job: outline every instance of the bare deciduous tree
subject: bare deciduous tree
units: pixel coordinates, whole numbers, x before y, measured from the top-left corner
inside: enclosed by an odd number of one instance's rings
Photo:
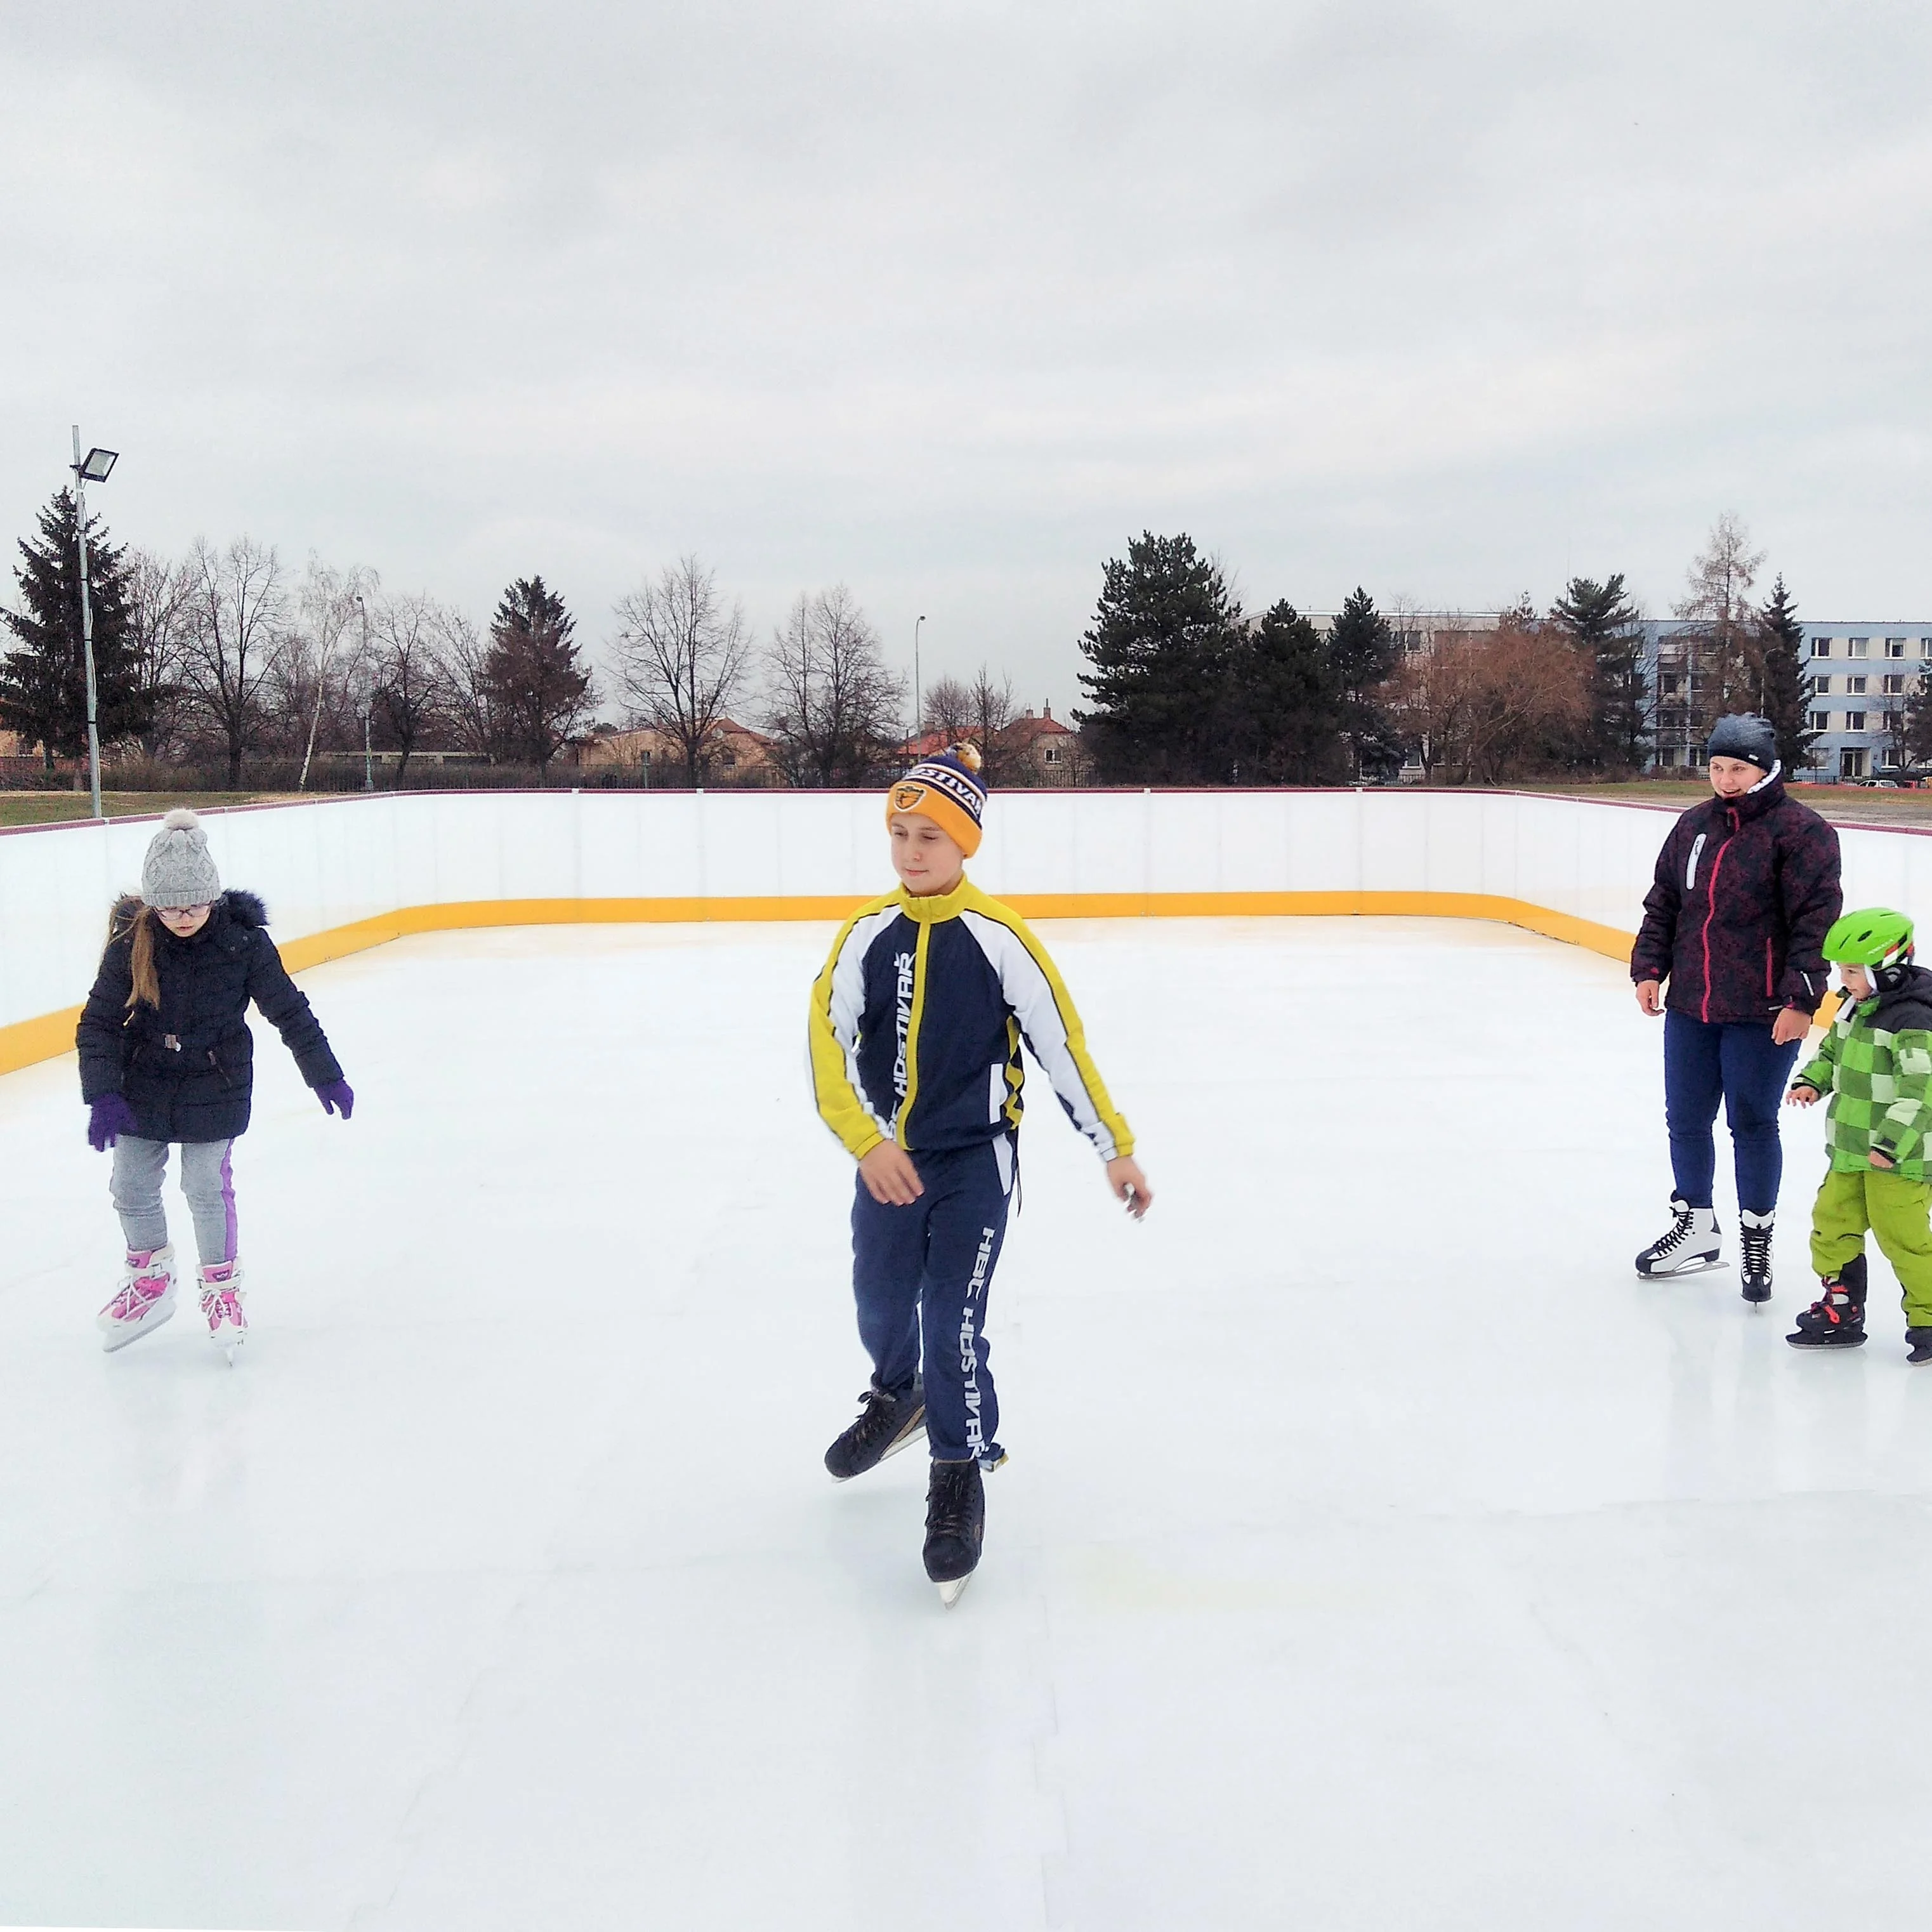
[[[306,725],[298,790],[305,790],[325,711],[346,712],[350,705],[366,625],[365,600],[376,596],[380,581],[377,573],[362,566],[338,572],[312,552],[298,596],[298,629],[284,661],[280,682],[301,708],[299,715]]]
[[[615,644],[620,680],[635,724],[653,729],[677,748],[688,784],[703,783],[721,727],[747,675],[752,642],[741,605],[734,600],[728,609],[716,587],[715,572],[688,554],[620,599],[615,609],[620,624]]]
[[[968,687],[957,678],[944,675],[926,687],[922,696],[923,715],[918,727],[921,734],[937,734],[955,740],[967,734],[972,724],[972,700]]]
[[[186,695],[184,658],[188,639],[191,580],[185,567],[141,549],[130,549],[127,578],[130,621],[148,722],[139,740],[148,757],[158,757],[178,742],[184,728],[183,706]]]
[[[791,783],[824,786],[868,782],[896,738],[904,700],[904,680],[885,666],[878,635],[848,587],[842,584],[817,593],[802,593],[767,649],[765,725],[773,741],[776,760]]]
[[[399,752],[396,779],[401,783],[412,754],[433,731],[448,706],[452,680],[441,648],[448,622],[438,604],[426,595],[382,598],[371,608],[369,676],[372,681],[371,704],[386,748]]]
[[[244,758],[256,748],[264,722],[266,687],[290,640],[289,601],[284,577],[275,549],[242,536],[219,551],[205,539],[197,539],[183,566],[189,581],[187,630],[182,659],[184,678],[197,710],[222,745],[230,789],[238,788]]]
[[[1718,717],[1736,709],[1754,709],[1764,680],[1757,647],[1756,614],[1749,598],[1765,553],[1750,550],[1748,529],[1736,514],[1726,512],[1714,524],[1704,549],[1690,566],[1685,596],[1673,608],[1685,626],[1679,634],[1687,648],[1688,730],[1696,740],[1706,736]]]
[[[463,748],[479,756],[493,759],[502,734],[496,719],[490,681],[484,674],[489,646],[466,614],[449,606],[437,608],[433,620],[447,682],[446,699],[450,725]]]

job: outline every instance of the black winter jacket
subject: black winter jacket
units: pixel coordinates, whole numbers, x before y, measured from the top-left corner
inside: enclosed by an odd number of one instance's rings
[[[1814,811],[1790,798],[1779,778],[1735,800],[1714,796],[1682,814],[1664,844],[1630,962],[1633,980],[1668,980],[1667,1006],[1706,1022],[1769,1022],[1784,1007],[1813,1013],[1826,992],[1828,970],[1821,953],[1823,938],[1842,909],[1839,838],[1833,828]]]
[[[341,1070],[304,994],[292,983],[267,932],[262,902],[248,892],[229,891],[214,903],[207,922],[192,938],[181,940],[153,921],[160,1007],[127,1005],[131,987],[132,919],[141,902],[124,898],[116,905],[110,939],[76,1030],[82,1094],[88,1102],[118,1091],[133,1107],[139,1137],[167,1142],[214,1142],[238,1136],[248,1126],[252,1096],[253,1039],[244,1017],[250,999],[278,1030],[312,1089],[341,1079]]]

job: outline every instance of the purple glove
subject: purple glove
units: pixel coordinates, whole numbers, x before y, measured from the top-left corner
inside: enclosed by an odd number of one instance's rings
[[[91,1146],[97,1151],[106,1151],[115,1146],[120,1135],[134,1136],[138,1124],[130,1105],[122,1094],[116,1093],[101,1096],[91,1103],[88,1137]]]
[[[346,1121],[351,1117],[355,1097],[352,1089],[346,1081],[340,1078],[314,1090],[326,1112],[332,1114],[338,1112]]]

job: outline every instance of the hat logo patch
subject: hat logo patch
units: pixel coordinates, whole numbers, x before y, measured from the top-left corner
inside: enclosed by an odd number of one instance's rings
[[[927,796],[927,788],[922,784],[902,782],[895,787],[890,796],[893,810],[903,813],[914,812]]]

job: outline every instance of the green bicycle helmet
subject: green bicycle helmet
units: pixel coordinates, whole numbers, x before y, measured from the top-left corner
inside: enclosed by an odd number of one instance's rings
[[[1832,925],[1826,936],[1822,952],[1826,962],[1878,968],[1897,964],[1912,957],[1914,927],[1909,916],[1887,908],[1874,908],[1846,913]]]

